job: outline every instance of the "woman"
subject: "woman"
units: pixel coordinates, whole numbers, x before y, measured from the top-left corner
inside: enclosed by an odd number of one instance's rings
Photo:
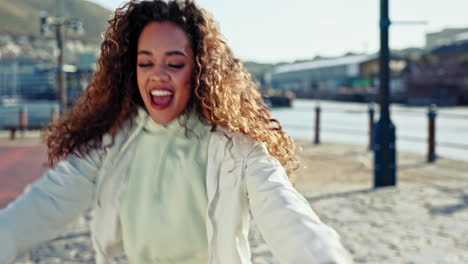
[[[0,213],[0,263],[8,262],[19,252],[59,235],[67,224],[88,209],[93,209],[91,228],[97,263],[110,263],[115,256],[125,254],[132,263],[250,263],[248,233],[251,213],[267,243],[281,263],[348,263],[349,259],[335,231],[322,223],[310,208],[306,200],[293,188],[287,176],[297,167],[293,142],[270,115],[250,76],[222,39],[211,15],[190,1],[155,1],[131,2],[116,10],[102,44],[98,70],[92,83],[75,107],[59,122],[51,126],[47,141],[51,169],[24,194]]]

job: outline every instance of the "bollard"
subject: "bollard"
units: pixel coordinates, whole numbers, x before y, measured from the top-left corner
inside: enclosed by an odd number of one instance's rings
[[[10,130],[10,140],[15,140],[16,136],[16,128],[14,127],[13,126]]]
[[[374,103],[371,103],[369,106],[369,144],[368,148],[369,150],[373,150],[374,140],[374,118],[375,108]]]
[[[59,112],[59,108],[58,106],[54,106],[51,113],[51,123],[56,123],[59,119],[60,114]]]
[[[427,161],[429,162],[433,162],[436,160],[435,143],[436,145],[435,138],[435,119],[437,115],[436,105],[435,104],[431,104],[428,110],[428,150]]]
[[[22,133],[23,136],[28,127],[28,115],[27,108],[26,106],[22,106],[20,110],[20,129]]]
[[[320,114],[321,110],[320,106],[317,106],[315,109],[315,114],[316,112],[315,119],[315,138],[314,143],[316,144],[320,144]]]

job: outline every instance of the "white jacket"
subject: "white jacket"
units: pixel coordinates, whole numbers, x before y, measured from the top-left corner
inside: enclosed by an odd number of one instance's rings
[[[270,156],[264,144],[254,142],[245,136],[231,133],[222,128],[217,128],[210,137],[206,178],[208,203],[206,228],[207,232],[209,256],[209,264],[232,264],[251,263],[251,258],[248,237],[250,221],[250,212],[265,240],[276,258],[282,263],[292,264],[299,263],[351,263],[350,257],[340,242],[337,233],[330,227],[322,223],[306,201],[290,183],[283,168],[277,160]],[[20,197],[6,208],[0,211],[0,264],[10,263],[18,253],[60,235],[65,229],[67,224],[73,221],[87,209],[92,209],[93,215],[90,223],[92,240],[96,253],[96,264],[112,263],[113,256],[122,255],[123,249],[118,210],[121,198],[126,186],[126,170],[136,149],[133,140],[141,130],[141,125],[133,126],[129,123],[115,138],[115,144],[111,147],[93,151],[84,156],[71,155],[65,160],[59,162],[55,168],[49,170]],[[107,135],[104,139],[104,145],[110,141]]]

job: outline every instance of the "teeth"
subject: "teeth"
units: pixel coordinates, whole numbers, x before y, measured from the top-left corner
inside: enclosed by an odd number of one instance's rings
[[[152,90],[151,93],[152,96],[168,96],[173,94],[172,92],[165,90]]]

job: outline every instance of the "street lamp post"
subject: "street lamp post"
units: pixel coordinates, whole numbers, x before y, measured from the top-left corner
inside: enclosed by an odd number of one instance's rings
[[[64,19],[63,14],[63,2],[58,0],[57,7],[58,9],[57,16],[53,17],[49,17],[45,11],[42,11],[40,15],[40,20],[41,26],[40,31],[41,35],[47,35],[49,31],[49,27],[54,27],[55,31],[55,36],[57,44],[57,48],[59,52],[57,59],[57,85],[60,102],[60,113],[63,114],[67,110],[68,106],[66,78],[63,65],[64,65],[64,39],[63,35],[64,31],[67,27],[71,28],[74,32],[79,34],[83,33],[82,24],[78,19]]]
[[[380,45],[381,43],[379,62],[380,71],[379,86],[380,119],[377,123],[375,127],[374,160],[374,187],[392,186],[396,185],[396,172],[397,168],[396,163],[396,148],[395,127],[391,121],[389,108],[390,94],[389,84],[390,80],[389,57],[389,28],[391,24],[388,13],[388,0],[380,0]]]
[[[68,106],[67,93],[67,88],[65,80],[66,77],[63,68],[64,62],[63,64],[64,51],[63,46],[62,29],[63,23],[59,23],[62,21],[58,21],[55,25],[56,36],[57,46],[59,53],[57,59],[57,78],[58,76],[57,82],[59,94],[60,104],[60,113],[62,113],[63,114],[66,110]]]

